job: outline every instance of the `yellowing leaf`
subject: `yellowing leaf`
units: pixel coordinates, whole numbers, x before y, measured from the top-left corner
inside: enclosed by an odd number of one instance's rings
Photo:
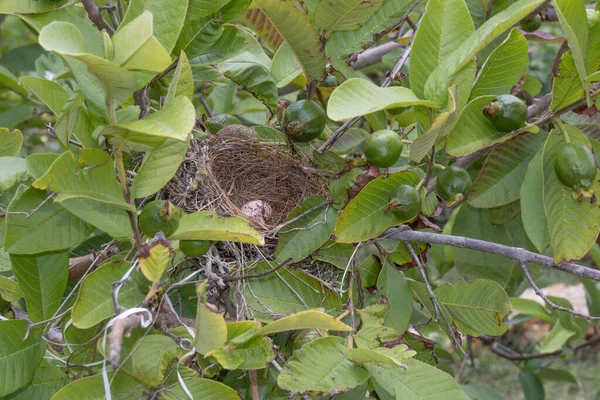
[[[165,270],[171,257],[171,249],[168,242],[164,241],[157,241],[151,246],[145,245],[139,252],[139,258],[140,268],[145,277],[151,282],[156,283],[160,281],[161,277]]]
[[[349,326],[321,311],[309,310],[296,313],[296,314],[282,318],[270,323],[258,330],[257,334],[267,335],[287,331],[307,329],[318,329],[342,331],[352,331],[353,329]]]
[[[206,280],[198,286],[197,290],[198,298],[195,335],[195,346],[197,353],[205,355],[213,350],[222,348],[225,344],[227,340],[227,325],[222,315],[217,312],[213,311],[214,306],[210,308],[205,304],[204,293],[206,289]]]

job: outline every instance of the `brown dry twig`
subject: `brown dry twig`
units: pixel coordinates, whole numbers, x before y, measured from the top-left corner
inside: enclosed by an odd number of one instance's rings
[[[96,5],[93,0],[82,0],[82,3],[91,21],[96,25],[98,29],[104,30],[111,36],[116,32],[108,23],[104,18],[101,13],[99,9]]]

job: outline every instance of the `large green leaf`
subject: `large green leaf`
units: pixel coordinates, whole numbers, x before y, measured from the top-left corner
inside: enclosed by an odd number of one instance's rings
[[[368,20],[383,4],[383,0],[375,0],[366,2],[362,0],[335,0],[333,1],[321,1],[317,7],[314,14],[314,22],[317,28],[328,31],[330,33],[336,31],[353,30],[358,28]]]
[[[282,262],[289,258],[295,262],[303,260],[324,244],[330,237],[334,230],[337,217],[337,211],[332,207],[328,205],[313,211],[283,228],[279,235],[279,240],[275,252],[275,257],[278,262]],[[320,196],[316,195],[306,199],[287,216],[286,221],[291,219],[324,202]]]
[[[25,340],[28,325],[28,321],[22,320],[2,320],[0,326],[0,396],[6,396],[16,391],[29,383],[32,379],[37,365],[41,361],[45,351],[45,344],[41,339],[42,333],[42,329],[33,329]]]
[[[69,198],[61,202],[61,205],[67,209],[67,210],[87,223],[99,229],[108,234],[113,238],[119,241],[132,241],[133,237],[133,233],[128,215],[124,209],[120,207],[86,198]]]
[[[132,374],[136,379],[151,387],[157,387],[162,383],[165,377],[165,372],[170,362],[176,355],[178,346],[172,338],[162,335],[152,334],[144,337],[137,341],[131,354]]]
[[[48,51],[53,51],[65,56],[71,56],[83,62],[87,67],[87,71],[79,75],[73,71],[81,87],[91,82],[85,80],[87,75],[95,80],[92,84],[103,89],[108,98],[113,98],[120,102],[130,97],[136,88],[136,79],[132,73],[112,62],[88,52],[85,37],[79,28],[72,23],[57,21],[43,27],[39,35],[39,44]]]
[[[56,115],[60,114],[61,110],[69,98],[69,94],[64,88],[54,81],[32,76],[22,76],[19,80],[23,86],[27,89],[27,91],[35,95],[39,99]]]
[[[284,87],[290,83],[302,73],[302,67],[296,58],[290,47],[284,42],[278,49],[273,58],[271,69],[271,74],[278,87]]]
[[[583,85],[586,95],[588,92],[588,84],[586,80],[588,73],[586,64],[588,43],[588,22],[584,0],[554,0],[553,2],[560,24],[568,43],[580,81]],[[588,93],[588,102],[591,106],[591,102]]]
[[[26,400],[30,399],[43,400],[51,399],[56,392],[69,383],[69,379],[67,375],[65,375],[63,368],[46,360],[42,360],[37,366],[33,377],[30,383],[8,397],[2,398],[8,400]]]
[[[268,324],[257,331],[257,334],[266,335],[288,331],[310,329],[330,330],[341,331],[351,331],[354,329],[349,326],[325,313],[316,310],[300,311],[293,315],[284,317]]]
[[[73,0],[0,0],[0,14],[18,14],[43,13],[57,9],[76,2]]]
[[[180,141],[185,141],[195,124],[196,120],[194,107],[190,100],[186,97],[180,96],[160,110],[140,120],[129,121],[107,126],[102,131],[102,135],[110,137],[120,138],[127,141],[128,145],[139,147],[143,150],[150,150],[163,144],[167,138],[174,139]]]
[[[566,107],[585,97],[585,90],[580,79],[572,52],[569,51],[562,55],[558,73],[554,78],[552,89],[552,101],[550,107],[551,110],[557,110]]]
[[[232,0],[190,0],[189,4],[188,13],[187,17],[193,20],[202,18],[211,14],[217,11],[223,7]]]
[[[427,4],[426,11],[420,23],[416,33],[410,59],[410,87],[419,98],[424,98],[425,83],[432,72],[445,60],[454,53],[461,44],[473,33],[475,29],[467,7],[463,0],[430,0]]]
[[[331,61],[334,67],[348,77],[353,76],[354,72],[352,68],[345,62],[348,55],[354,52],[361,52],[364,50],[362,46],[366,43],[372,41],[376,34],[383,32],[397,21],[414,2],[411,0],[384,0],[383,4],[362,26],[357,29],[349,31],[338,31],[333,33],[327,42],[326,51],[327,56]]]
[[[540,207],[543,201],[543,187],[544,183],[542,157],[543,151],[543,146],[537,152],[529,164],[521,187],[520,194],[521,217],[523,225],[528,237],[531,242],[539,252],[543,252],[550,243],[546,215],[543,207]]]
[[[341,270],[345,270],[348,264],[348,262],[354,251],[354,246],[350,244],[340,243],[332,241],[326,243],[321,247],[318,250],[313,256],[314,259],[326,262]]]
[[[7,156],[5,157],[0,157],[0,192],[6,191],[21,181],[27,174],[27,168],[25,159],[18,157]]]
[[[135,177],[132,184],[131,189],[132,196],[136,198],[143,198],[154,194],[164,187],[171,179],[175,174],[185,157],[189,143],[189,139],[182,141],[171,139],[167,139],[162,145],[147,153],[142,164]]]
[[[406,345],[402,344],[391,349],[382,347],[380,348],[372,349],[348,348],[348,358],[360,366],[370,363],[375,363],[396,366],[405,366],[402,361],[415,355],[416,351],[405,351],[409,348]]]
[[[403,334],[407,329],[411,318],[413,301],[410,289],[406,283],[402,274],[393,264],[386,262],[383,267],[379,275],[377,282],[377,288],[379,292],[387,298],[387,303],[389,306],[389,310],[385,318],[385,325],[395,329],[399,333]]]
[[[526,71],[528,63],[528,44],[526,39],[517,28],[514,28],[504,42],[492,52],[481,69],[475,82],[471,94],[471,98],[474,98],[486,95],[497,95],[510,93],[511,89],[518,83]]]
[[[279,375],[277,381],[279,387],[292,393],[328,394],[333,391],[342,392],[362,384],[370,377],[369,373],[348,359],[347,350],[341,337],[322,337],[305,344],[301,349],[297,350]]]
[[[452,376],[435,367],[414,359],[407,359],[403,361],[407,365],[406,369],[395,366],[372,363],[365,364],[365,367],[371,374],[375,389],[381,399],[406,399],[439,400],[469,400],[469,398],[462,390]]]
[[[102,400],[106,399],[106,394],[102,374],[99,374],[78,379],[70,383],[55,394],[52,400]],[[108,371],[107,376],[110,383],[110,389],[112,398],[117,399],[139,399],[145,397],[144,393],[147,389],[131,376],[122,371],[116,374],[112,371]]]
[[[366,79],[353,78],[346,81],[334,90],[329,100],[327,110],[329,118],[336,121],[346,120],[356,117],[387,109],[421,105],[423,106],[436,108],[437,104],[431,101],[425,100],[420,100],[410,89],[403,87],[397,87],[381,88]],[[358,93],[362,94],[359,96],[355,95]]]
[[[21,212],[30,213],[35,209],[39,207],[28,219],[26,215],[9,213],[6,217],[6,223],[7,231],[4,243],[4,250],[12,254],[30,254],[67,249],[84,241],[92,232],[93,228],[58,204],[48,200],[40,207],[41,203],[47,199],[47,193],[31,187],[18,198],[12,200],[8,208],[8,212]]]
[[[327,286],[321,281],[301,271],[280,269],[274,273],[261,277],[249,279],[243,287],[243,294],[249,307],[253,312],[257,320],[264,321],[271,321],[276,315],[292,313],[315,308],[324,308],[326,312],[336,314],[341,308],[341,300],[332,288]],[[255,267],[247,272],[252,273],[260,273],[276,267],[275,263],[257,262]]]
[[[576,335],[576,332],[570,330],[562,326],[561,322],[559,319],[552,328],[550,332],[546,338],[540,343],[540,347],[539,349],[540,353],[544,353],[553,352],[561,349],[567,342],[571,338]]]
[[[176,400],[188,398],[188,392],[192,395],[194,399],[213,400],[240,400],[241,398],[235,390],[219,382],[213,380],[200,378],[184,379],[185,389],[179,383],[169,388],[169,390],[162,393],[163,397],[168,400]]]
[[[155,72],[162,72],[171,62],[171,58],[168,52],[153,35],[153,13],[146,11],[139,16],[120,28],[112,38],[114,49],[114,55],[113,60],[116,64],[120,65],[129,70],[145,70]]]
[[[0,275],[0,297],[5,301],[10,303],[18,300],[22,298],[23,296],[22,292],[17,282],[2,275]]]
[[[246,52],[227,60],[219,65],[219,71],[238,85],[251,93],[268,107],[276,111],[278,97],[277,92],[277,86],[269,71],[253,54]]]
[[[259,6],[264,13],[287,43],[304,69],[307,78],[318,80],[322,79],[325,73],[325,65],[326,61],[323,47],[319,34],[307,15],[301,11],[292,4],[286,1],[274,0],[254,0],[255,4]]]
[[[554,259],[557,264],[566,261],[578,260],[584,257],[593,245],[600,230],[600,208],[586,200],[581,202],[573,199],[572,190],[562,185],[555,173],[554,166],[557,151],[563,144],[563,138],[557,130],[552,130],[549,135],[543,151],[543,203],[547,220],[551,247],[553,251]],[[580,130],[570,125],[565,125],[571,141],[582,143],[589,147],[589,142]],[[600,185],[595,179],[592,188],[595,193],[600,193]]]
[[[188,0],[181,0],[171,3],[164,2],[163,0],[132,0],[129,3],[125,17],[121,23],[120,28],[117,32],[117,34],[129,24],[133,20],[141,15],[145,11],[149,11],[153,17],[153,35],[170,54],[174,47],[184,23],[188,9]],[[137,34],[135,34],[137,40]]]
[[[200,64],[212,64],[225,61],[230,58],[250,50],[249,42],[253,40],[248,38],[249,34],[240,27],[227,25],[223,27],[223,32],[213,44],[199,56],[194,59],[194,67],[196,67]]]
[[[546,134],[525,134],[517,137],[495,148],[487,158],[468,196],[469,205],[480,208],[493,208],[508,204],[519,199],[521,187],[529,164],[531,160],[542,145],[546,138]]]
[[[463,110],[448,137],[446,150],[449,154],[456,157],[467,155],[483,148],[489,147],[493,144],[495,140],[505,137],[506,133],[498,132],[492,125],[491,120],[483,114],[483,110],[496,96],[482,96],[471,100]]]
[[[64,291],[67,285],[69,268],[69,254],[66,252],[50,254],[29,256],[11,255],[10,258],[13,271],[21,288],[26,302],[28,315],[32,321],[37,322],[51,318],[58,309],[62,301]]]
[[[453,248],[452,253],[459,276],[468,280],[480,278],[491,279],[505,286],[511,277],[515,262],[504,257],[474,250]],[[497,226],[490,223],[487,210],[473,208],[467,204],[463,204],[457,214],[452,230],[453,235],[462,236],[508,245],[513,245],[508,231],[505,225]]]
[[[20,150],[23,142],[23,136],[20,130],[15,130],[11,131],[6,128],[0,128],[0,157],[16,156]]]
[[[178,228],[169,238],[173,240],[195,240],[228,241],[264,245],[264,238],[258,231],[251,227],[246,219],[241,217],[225,217],[219,216],[215,211],[201,211],[195,213],[186,215],[182,217]]]
[[[83,281],[71,313],[73,323],[77,328],[86,329],[94,326],[115,314],[112,296],[112,283],[119,281],[125,277],[127,272],[131,267],[129,263],[123,262],[107,262],[86,276]],[[132,279],[124,283],[119,292],[118,297],[119,306],[127,309],[138,305],[144,298],[145,293],[142,291],[147,284],[141,273],[134,270],[130,275]]]
[[[215,16],[210,16],[196,20],[191,20],[187,19],[177,41],[174,51],[178,53],[184,50],[190,59],[201,56],[210,49],[213,44],[220,38],[224,31],[223,27]]]
[[[23,96],[27,96],[27,91],[21,86],[17,77],[9,70],[5,66],[0,66],[0,86],[7,88]]]
[[[208,307],[204,299],[206,288],[206,280],[200,284],[197,290],[198,300],[196,316],[195,345],[196,352],[200,354],[206,354],[213,350],[221,348],[224,346],[227,340],[227,325],[222,315],[215,310]]]
[[[399,186],[404,184],[416,187],[419,181],[418,175],[412,171],[402,171],[386,177],[380,177],[368,183],[361,191],[346,207],[339,216],[334,233],[338,242],[347,243],[359,242],[374,238],[389,228],[407,221],[403,220],[392,213],[385,210],[391,199],[391,193]]]
[[[467,65],[477,53],[486,47],[494,40],[510,27],[516,23],[534,10],[544,2],[544,0],[518,0],[507,8],[490,18],[478,29],[472,34],[442,63],[429,76],[425,85],[425,98],[438,101],[444,96],[448,86],[448,82],[453,75]]]
[[[173,78],[169,86],[167,94],[164,101],[164,105],[170,104],[172,102],[179,96],[185,96],[192,102],[194,98],[194,84],[193,73],[186,53],[182,51],[179,56],[179,60],[173,76]]]

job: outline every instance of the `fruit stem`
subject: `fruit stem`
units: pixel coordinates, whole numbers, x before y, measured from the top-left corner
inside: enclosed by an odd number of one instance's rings
[[[443,170],[446,168],[446,167],[440,164],[434,163],[433,162],[432,166],[434,169]]]
[[[567,144],[570,142],[570,139],[566,128],[561,120],[557,117],[558,118],[553,118],[553,122],[557,125],[563,136],[566,145]]]
[[[417,185],[415,188],[418,192],[423,185],[424,185],[425,181],[425,179],[422,179]]]
[[[405,144],[413,144],[413,141],[412,140],[408,140],[402,139],[402,143]]]

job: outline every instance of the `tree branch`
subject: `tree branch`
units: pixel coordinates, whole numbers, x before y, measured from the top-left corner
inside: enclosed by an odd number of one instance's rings
[[[556,265],[553,259],[550,257],[528,251],[522,248],[512,247],[486,241],[464,237],[419,231],[414,231],[406,226],[396,228],[391,228],[380,237],[383,238],[391,238],[402,241],[421,242],[446,245],[459,248],[466,248],[503,256],[517,261],[526,263],[529,262],[540,265],[553,268],[583,278],[591,279],[595,281],[600,281],[600,271],[595,269],[572,263],[567,263]]]
[[[93,0],[82,0],[82,3],[87,12],[88,15],[91,21],[96,25],[98,29],[102,30],[106,30],[107,33],[111,36],[116,32],[108,23],[104,18],[101,13],[99,9],[96,5]]]

